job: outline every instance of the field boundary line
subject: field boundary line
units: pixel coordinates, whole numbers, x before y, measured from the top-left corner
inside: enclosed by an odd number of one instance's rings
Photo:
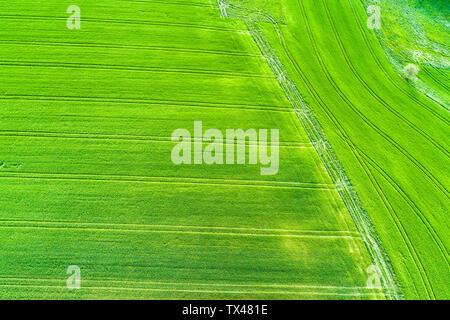
[[[228,5],[234,12],[228,14],[244,21],[247,25],[250,33],[275,75],[279,83],[310,138],[328,174],[337,187],[338,192],[359,231],[366,246],[375,264],[378,268],[381,274],[381,279],[384,289],[385,296],[389,299],[401,299],[402,295],[395,281],[395,277],[391,266],[383,249],[376,235],[375,230],[369,217],[351,184],[342,166],[336,156],[334,151],[328,141],[322,128],[314,116],[310,108],[303,99],[295,84],[289,77],[287,71],[270,45],[265,39],[257,25],[258,21],[263,21],[272,23],[277,30],[279,25],[271,16],[258,12],[250,12],[237,6],[232,5]],[[217,0],[219,4],[224,2],[224,0]]]

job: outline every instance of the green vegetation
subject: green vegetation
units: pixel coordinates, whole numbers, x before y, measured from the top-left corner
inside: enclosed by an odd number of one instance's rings
[[[397,281],[405,298],[449,299],[448,277],[444,276],[449,266],[448,189],[449,179],[448,175],[449,155],[448,148],[449,122],[448,113],[444,108],[420,93],[410,83],[401,78],[388,59],[374,32],[366,27],[367,15],[363,6],[359,1],[309,1],[285,0],[281,23],[260,23],[260,27],[296,85],[323,128],[352,184],[356,190],[376,229],[380,242],[390,259]],[[265,7],[264,12],[270,15],[270,7]]]
[[[3,192],[0,201],[0,298],[250,299],[449,299],[449,166],[448,65],[446,25],[442,26],[444,1],[381,1],[382,30],[367,29],[367,1],[287,0],[103,1],[83,0],[76,3],[81,9],[81,31],[66,28],[68,3],[58,1],[9,3],[2,6],[0,37],[0,186]],[[280,165],[278,175],[261,176],[260,165],[176,165],[171,162],[172,132],[180,127],[193,131],[194,121],[201,121],[206,129],[280,129]],[[66,269],[71,265],[81,267],[81,290],[68,290]],[[382,290],[367,287],[372,264],[380,268]],[[418,82],[404,79],[403,66],[415,62],[419,67]],[[411,54],[419,50],[427,60],[411,60]]]
[[[418,82],[414,84],[421,92],[439,103],[441,107],[448,108],[450,102],[448,88],[448,74],[450,66],[450,53],[448,48],[450,27],[448,20],[450,7],[445,1],[435,0],[431,1],[413,0],[386,0],[380,1],[383,28],[378,32],[378,36],[390,59],[399,72],[409,63],[415,63],[420,69]],[[370,1],[364,0],[365,5],[370,5]]]
[[[85,0],[76,2],[81,9],[81,30],[69,30],[66,26],[68,4],[59,1],[3,3],[0,34],[0,186],[2,190],[0,201],[0,298],[134,298],[315,299],[383,299],[383,291],[366,287],[367,269],[373,262],[352,219],[292,107],[243,22],[239,20],[221,18],[215,1],[99,1]],[[260,176],[260,165],[204,165],[176,166],[170,161],[171,133],[180,127],[191,130],[195,120],[202,120],[204,128],[280,129],[280,167],[277,176]],[[72,264],[81,268],[81,290],[70,290],[66,287],[67,269]]]

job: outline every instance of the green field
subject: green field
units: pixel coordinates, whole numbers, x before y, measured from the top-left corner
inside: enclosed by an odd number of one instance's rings
[[[419,92],[407,81],[401,78],[390,63],[374,31],[366,28],[367,13],[359,1],[285,1],[282,10],[278,5],[263,12],[277,17],[273,23],[260,23],[264,33],[323,127],[329,140],[356,190],[374,225],[380,240],[391,261],[398,284],[405,298],[449,299],[449,230],[448,226],[449,198],[448,188],[449,182],[448,168],[449,162],[448,142],[449,128],[448,106],[437,103]],[[446,70],[432,69],[434,73],[446,74]]]
[[[359,0],[280,0],[228,0],[227,17],[222,17],[216,0],[76,1],[81,10],[81,30],[69,30],[66,26],[68,2],[53,0],[12,2],[1,1],[0,60],[0,299],[393,299],[402,298],[449,299],[449,153],[448,148],[449,118],[445,100],[436,102],[398,75],[375,33],[365,28],[367,13]],[[193,132],[194,121],[202,121],[204,129],[279,129],[279,172],[275,175],[260,175],[260,165],[175,165],[171,160],[172,132],[181,127]],[[445,69],[421,65],[421,81],[440,87],[440,97],[447,95]],[[71,291],[66,286],[67,268],[73,264],[81,268],[81,289]],[[380,268],[382,289],[367,287],[372,264]],[[277,65],[283,69],[283,78],[277,72]]]
[[[378,34],[382,44],[388,54],[390,60],[401,75],[404,66],[409,63],[415,63],[421,70],[418,76],[419,80],[415,85],[418,90],[448,110],[449,103],[448,74],[450,67],[450,54],[448,46],[450,42],[450,27],[448,20],[450,9],[444,0],[436,0],[430,1],[414,0],[386,1],[381,2],[382,17],[384,26]],[[371,1],[365,0],[367,6]]]

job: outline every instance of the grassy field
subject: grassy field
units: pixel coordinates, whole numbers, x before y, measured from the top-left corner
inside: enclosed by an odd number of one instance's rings
[[[412,63],[418,66],[421,71],[418,76],[418,81],[414,84],[424,95],[428,96],[447,110],[450,103],[448,85],[448,71],[450,67],[450,53],[448,47],[450,43],[448,17],[450,13],[448,5],[442,0],[425,1],[417,0],[403,0],[397,1],[385,0],[380,3],[383,13],[382,18],[384,27],[378,32],[378,36],[391,61],[400,73],[407,64]],[[369,1],[363,1],[368,5]]]
[[[308,135],[243,20],[221,18],[216,1],[103,1],[81,0],[76,3],[81,9],[81,30],[69,30],[66,26],[68,3],[53,1],[1,2],[0,55],[0,241],[0,298],[127,299],[210,299],[384,299],[383,291],[367,288],[367,269],[373,262],[362,237]],[[408,93],[431,109],[405,110],[407,118],[428,119],[434,124],[428,128],[403,126],[396,132],[399,120],[385,109],[371,110],[379,102],[365,91],[351,89],[360,85],[351,74],[337,72],[346,65],[334,54],[336,74],[347,95],[363,95],[365,111],[378,120],[386,119],[385,129],[414,154],[414,161],[370,129],[341,102],[319,68],[308,36],[301,19],[301,12],[295,1],[283,1],[277,10],[293,9],[288,18],[294,29],[283,27],[289,45],[299,58],[309,49],[304,65],[322,96],[347,123],[355,126],[352,138],[359,141],[358,150],[378,146],[371,154],[401,185],[417,187],[404,189],[420,210],[417,216],[378,167],[364,161],[398,210],[415,246],[428,246],[420,255],[437,296],[445,294],[445,280],[438,281],[434,274],[446,266],[434,237],[447,241],[448,229],[435,227],[447,207],[442,197],[446,183],[445,161],[436,143],[444,144],[446,134],[436,117],[445,119],[446,115],[413,92]],[[280,129],[280,167],[277,176],[261,176],[259,165],[176,165],[171,162],[171,133],[180,127],[192,130],[194,121],[202,121],[204,129]],[[409,271],[418,295],[426,292],[420,281],[422,274],[415,269],[415,258],[408,253],[398,234],[385,209],[361,167],[352,168],[355,160],[345,141],[340,139],[317,105],[313,106],[355,183],[380,232],[401,280]],[[81,290],[68,290],[66,269],[72,264],[81,268]],[[328,28],[316,20],[326,18],[323,7],[314,8],[312,0],[304,2],[315,28]],[[401,135],[409,133],[427,148],[427,153]],[[377,73],[370,75],[377,91],[388,85],[376,81]],[[335,41],[330,30],[320,41]],[[286,64],[293,78],[298,75],[290,64]],[[417,223],[420,216],[428,218],[428,224]],[[428,187],[433,189],[423,199],[419,198]],[[392,239],[385,235],[389,229],[394,229]],[[397,99],[396,92],[382,99]],[[434,140],[424,139],[419,128]],[[297,45],[294,36],[303,37]],[[333,52],[323,53],[330,60]],[[401,254],[406,264],[398,263]],[[430,224],[437,233],[428,232]],[[268,38],[276,36],[268,30]]]
[[[272,15],[273,19],[270,23],[260,19],[259,27],[286,69],[323,128],[328,138],[357,192],[375,227],[381,243],[390,259],[397,282],[405,298],[446,299],[450,298],[449,279],[449,230],[448,216],[449,208],[448,177],[449,158],[448,145],[449,127],[448,106],[441,105],[426,97],[400,75],[390,63],[375,33],[366,27],[367,15],[361,2],[356,0],[334,1],[289,0],[278,2],[273,7],[263,0],[253,3],[235,0],[248,9],[261,11],[256,16]],[[430,74],[447,73],[438,69],[429,69]],[[445,80],[441,80],[441,84],[447,91]],[[429,72],[425,72],[418,76],[425,77]]]

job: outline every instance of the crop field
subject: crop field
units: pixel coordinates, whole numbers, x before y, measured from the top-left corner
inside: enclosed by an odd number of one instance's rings
[[[449,251],[449,116],[445,98],[437,102],[397,74],[375,32],[366,28],[367,12],[360,0],[228,0],[129,0],[80,0],[73,4],[58,0],[40,1],[1,1],[0,27],[0,299],[450,299]],[[196,150],[196,143],[208,129],[223,132],[237,128],[260,131],[279,129],[279,159],[275,174],[262,174],[267,164],[173,163],[174,133],[182,128],[192,132],[194,160],[208,147],[206,142]],[[430,85],[440,98],[448,96],[448,69],[423,64],[418,78]],[[252,145],[244,138],[214,154],[220,158],[240,162],[234,144],[245,147],[245,159],[251,159]],[[81,8],[81,28],[68,28],[68,6]],[[68,285],[73,265],[80,270],[81,285],[75,290]],[[269,146],[257,145],[259,157]],[[201,133],[194,128],[201,121]]]
[[[358,1],[301,1],[282,1],[285,6],[281,11],[278,5],[270,9],[277,18],[269,23],[259,23],[273,48],[319,121],[358,194],[374,225],[380,242],[391,261],[397,284],[406,299],[449,299],[449,211],[448,174],[449,158],[448,145],[449,127],[448,106],[424,96],[398,75],[388,60],[374,32],[366,27],[367,14],[363,5]],[[426,67],[420,77],[434,76],[445,90],[447,70]]]

